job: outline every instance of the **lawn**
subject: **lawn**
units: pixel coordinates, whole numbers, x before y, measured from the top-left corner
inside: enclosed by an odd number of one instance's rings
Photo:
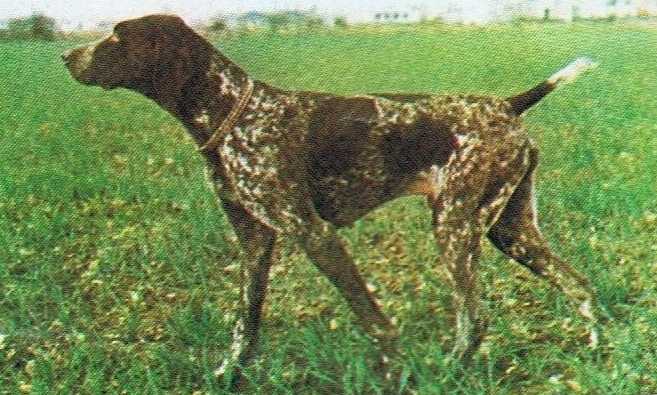
[[[584,326],[562,296],[485,243],[481,277],[491,321],[488,337],[468,369],[448,361],[445,351],[453,333],[450,291],[433,243],[428,209],[420,198],[399,199],[341,232],[365,275],[384,302],[384,310],[400,324],[406,357],[398,362],[415,377],[419,394],[556,394],[657,394],[657,27],[615,23],[578,23],[574,24],[524,24],[483,28],[427,26],[364,28],[293,34],[250,34],[213,40],[217,46],[255,77],[284,88],[351,94],[371,92],[464,92],[508,96],[526,90],[579,55],[588,55],[601,63],[597,70],[547,98],[525,118],[542,152],[537,185],[542,228],[557,252],[589,277],[613,320],[605,324],[605,345],[594,351],[587,348]],[[234,235],[204,178],[202,161],[179,123],[147,99],[122,89],[108,92],[74,83],[61,64],[58,54],[75,43],[63,41],[54,43],[0,42],[0,246],[0,393],[128,393],[223,393],[226,383],[214,381],[213,372],[228,348],[238,295],[240,254]],[[358,328],[339,294],[292,245],[284,245],[282,262],[274,270],[263,331],[262,358],[248,370],[251,394],[370,394],[389,389],[372,372],[375,349]]]

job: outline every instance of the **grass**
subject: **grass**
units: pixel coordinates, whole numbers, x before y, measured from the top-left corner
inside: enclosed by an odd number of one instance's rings
[[[476,28],[418,27],[363,29],[290,35],[249,35],[216,41],[216,45],[256,77],[285,88],[329,91],[346,94],[380,91],[471,92],[507,96],[526,89],[579,55],[589,55],[602,64],[596,71],[546,99],[526,117],[527,125],[543,151],[538,180],[539,206],[544,232],[559,253],[592,279],[601,300],[615,319],[604,327],[609,345],[593,352],[586,348],[584,327],[561,296],[485,244],[481,276],[492,321],[488,338],[468,370],[446,361],[444,351],[452,336],[449,290],[435,252],[427,210],[420,199],[409,198],[392,203],[342,232],[358,263],[383,300],[385,311],[400,322],[405,358],[399,363],[416,377],[420,394],[543,394],[547,393],[646,394],[657,392],[657,291],[654,279],[657,274],[657,29],[646,26],[577,23]],[[237,297],[240,256],[236,240],[203,177],[203,165],[181,126],[150,101],[128,91],[105,92],[76,84],[66,73],[57,55],[72,42],[46,43],[0,42],[0,246],[0,362],[0,393],[224,393],[225,383],[213,381],[213,373],[228,346]],[[371,367],[375,349],[359,330],[341,297],[292,246],[286,245],[283,263],[275,268],[263,332],[262,359],[247,371],[255,394],[370,394],[389,389],[375,377]]]

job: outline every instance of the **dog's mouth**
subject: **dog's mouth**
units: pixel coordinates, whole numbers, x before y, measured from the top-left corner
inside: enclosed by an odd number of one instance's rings
[[[86,75],[85,76],[84,70],[80,70],[75,64],[71,63],[66,63],[65,65],[73,78],[78,82],[84,85],[91,86],[97,86],[95,85],[102,86],[98,82]]]
[[[90,72],[89,67],[83,67],[77,59],[64,58],[64,64],[73,78],[80,83],[89,86],[98,86],[105,90],[112,90],[118,87],[119,83],[114,81],[105,80],[101,78],[94,77],[94,73]]]
[[[63,62],[65,66],[68,70],[72,77],[77,81],[84,84],[89,84],[91,83],[90,79],[84,77],[85,72],[89,65],[83,65],[81,61],[81,49],[75,49],[64,52],[61,56]]]
[[[107,91],[113,90],[117,88],[118,86],[118,84],[112,83],[113,84],[105,83],[99,83],[95,85],[97,85],[101,87],[103,89]]]
[[[115,84],[103,82],[102,79],[94,76],[97,72],[97,65],[94,65],[94,46],[85,46],[72,49],[62,53],[61,57],[65,66],[69,71],[72,77],[77,81],[85,85],[98,86],[108,90],[114,88]]]

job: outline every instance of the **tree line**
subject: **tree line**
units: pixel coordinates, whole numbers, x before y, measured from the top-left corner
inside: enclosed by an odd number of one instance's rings
[[[58,32],[58,28],[55,19],[42,14],[37,13],[27,17],[15,18],[9,20],[4,28],[0,28],[0,39],[28,39],[52,41],[56,39]]]

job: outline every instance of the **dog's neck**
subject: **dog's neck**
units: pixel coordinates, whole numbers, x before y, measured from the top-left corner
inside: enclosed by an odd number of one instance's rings
[[[133,87],[135,89],[153,100],[179,120],[187,129],[198,144],[202,145],[208,140],[214,131],[228,115],[244,93],[248,82],[248,75],[238,66],[220,53],[209,44],[201,43],[185,57],[177,56],[162,67],[163,71],[157,74],[155,78],[146,85]]]
[[[246,93],[249,80],[248,75],[238,66],[224,57],[214,54],[205,72],[200,72],[190,79],[183,90],[184,95],[178,103],[180,120],[192,134],[199,144],[204,143],[223,122]]]

